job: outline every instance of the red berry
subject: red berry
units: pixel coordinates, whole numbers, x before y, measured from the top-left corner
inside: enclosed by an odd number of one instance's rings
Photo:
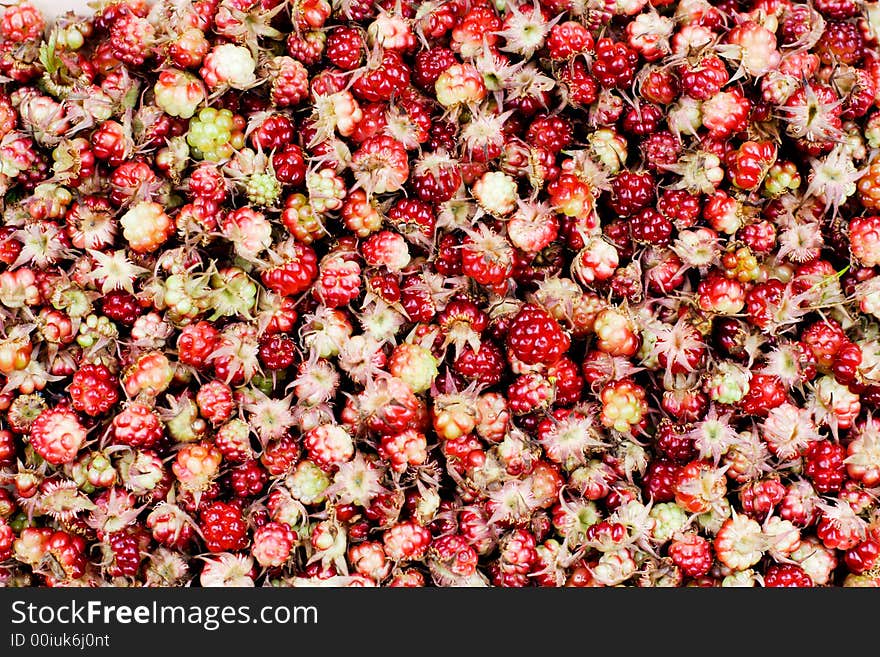
[[[107,549],[109,561],[105,567],[107,574],[113,577],[135,577],[144,558],[146,546],[149,542],[149,535],[142,530],[116,531],[107,536]]]
[[[262,492],[268,482],[268,472],[261,466],[259,461],[252,459],[232,468],[230,474],[230,480],[232,488],[236,495],[241,498],[257,496]]]
[[[419,51],[415,57],[413,72],[413,80],[418,86],[427,91],[433,91],[436,82],[441,73],[453,65],[460,63],[453,52],[447,48],[440,46],[436,46],[431,48]]]
[[[567,60],[579,54],[586,53],[594,49],[594,40],[588,29],[580,22],[570,20],[557,23],[551,29],[546,44],[551,60]]]
[[[286,116],[282,114],[272,114],[263,120],[255,129],[251,131],[249,136],[254,147],[267,152],[281,148],[282,146],[290,144],[294,136],[294,126],[292,121]]]
[[[86,440],[86,430],[80,422],[75,412],[68,407],[60,406],[43,410],[30,427],[30,442],[37,454],[52,465],[60,465],[72,462]]]
[[[844,556],[844,560],[851,573],[861,574],[877,566],[880,558],[880,541],[873,538],[868,538],[857,545],[847,550]]]
[[[654,208],[646,207],[635,214],[631,219],[630,228],[631,237],[635,241],[661,246],[666,246],[670,244],[673,231],[673,223]]]
[[[400,95],[409,83],[410,77],[410,70],[398,51],[387,49],[382,54],[381,59],[376,66],[371,66],[357,74],[352,85],[352,91],[358,99],[371,102],[387,101],[396,96]]]
[[[13,530],[9,525],[5,519],[0,519],[0,559],[5,560],[9,559],[12,554],[12,549],[15,538],[15,534]]]
[[[688,533],[672,541],[669,548],[669,555],[673,562],[681,569],[683,574],[692,578],[697,578],[707,574],[711,568],[714,560],[711,545],[706,539],[696,533]]]
[[[558,115],[539,115],[532,120],[526,134],[526,139],[529,144],[546,149],[552,153],[558,153],[570,143],[573,137],[572,128],[568,120]]]
[[[674,500],[676,483],[681,466],[673,461],[658,458],[650,463],[644,476],[643,481],[645,495],[656,503],[669,502]]]
[[[616,177],[612,184],[612,195],[609,202],[614,210],[620,215],[629,216],[646,207],[653,202],[656,190],[656,185],[652,175],[647,172],[632,172],[626,169]]]
[[[300,186],[304,182],[307,168],[303,151],[298,145],[289,143],[282,146],[273,153],[272,158],[272,165],[274,169],[276,179],[282,184],[294,187]]]
[[[115,442],[137,448],[152,448],[163,438],[163,427],[160,419],[149,406],[140,402],[133,402],[113,418],[113,429]]]
[[[104,365],[85,364],[75,373],[68,389],[73,407],[77,410],[93,416],[103,414],[109,411],[119,399],[119,393],[115,375]]]
[[[552,364],[559,360],[569,349],[570,339],[553,316],[543,307],[532,304],[525,304],[516,315],[510,326],[507,337],[507,347],[511,355],[524,363],[532,365],[539,363]]]
[[[454,370],[466,379],[488,385],[494,385],[500,382],[505,368],[505,359],[500,349],[490,340],[483,339],[476,350],[468,344],[463,347],[454,362]]]
[[[639,57],[637,52],[622,42],[615,42],[612,38],[604,37],[596,41],[595,56],[592,69],[593,74],[602,86],[607,87],[627,88],[633,82]]]
[[[317,255],[312,247],[297,241],[293,241],[286,250],[284,256],[284,261],[263,270],[261,277],[264,285],[281,296],[295,296],[306,290],[316,278],[318,273]]]
[[[766,417],[770,410],[779,406],[787,400],[787,396],[785,388],[777,377],[756,372],[752,377],[749,384],[749,390],[739,403],[740,406],[745,414]]]
[[[806,573],[802,567],[796,564],[774,564],[767,569],[764,575],[764,587],[814,587],[813,579]]]
[[[143,308],[138,303],[135,297],[127,292],[119,290],[115,290],[109,292],[101,298],[101,305],[103,314],[113,321],[126,326],[131,326],[143,312]]]
[[[815,357],[819,366],[825,368],[831,367],[840,349],[848,340],[839,323],[832,319],[826,319],[814,323],[806,327],[801,335],[801,340]]]
[[[846,477],[846,467],[844,461],[846,457],[846,450],[842,445],[826,440],[811,441],[804,453],[804,472],[810,479],[819,493],[826,494],[839,491]]]
[[[329,33],[326,40],[325,55],[330,62],[342,70],[351,71],[361,65],[365,51],[364,39],[361,31],[353,27],[345,26],[338,26]]]
[[[274,334],[263,337],[260,341],[259,357],[262,364],[269,370],[282,370],[291,367],[294,363],[296,359],[296,344],[292,338],[282,334]]]
[[[299,459],[300,452],[296,441],[292,437],[284,436],[279,439],[269,442],[260,457],[260,461],[271,476],[276,476],[287,473]]]
[[[205,547],[212,552],[221,552],[242,550],[248,546],[247,527],[239,507],[234,505],[222,502],[212,502],[204,507],[200,513],[200,521],[199,525],[205,542]]]
[[[761,520],[767,517],[784,498],[786,493],[785,486],[776,478],[770,477],[746,483],[739,492],[740,501],[744,512],[754,518]]]

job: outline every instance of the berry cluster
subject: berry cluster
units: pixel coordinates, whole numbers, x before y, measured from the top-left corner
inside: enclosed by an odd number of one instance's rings
[[[13,586],[128,585],[161,586],[879,586],[880,574],[880,195],[880,2],[856,0],[521,0],[379,0],[100,0],[88,17],[67,12],[50,23],[26,0],[0,13],[0,321],[0,584]]]

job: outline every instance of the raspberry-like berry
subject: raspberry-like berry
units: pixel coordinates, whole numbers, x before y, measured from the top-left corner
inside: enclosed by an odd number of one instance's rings
[[[570,340],[557,321],[545,308],[532,304],[525,304],[513,319],[507,334],[507,347],[511,355],[523,362],[530,365],[541,363],[548,365],[555,363],[568,351]]]
[[[222,552],[242,550],[248,546],[247,527],[240,509],[237,505],[221,502],[212,502],[204,507],[200,513],[200,521],[199,525],[205,542],[205,547],[212,552]]]
[[[163,428],[161,420],[149,406],[140,402],[133,402],[113,418],[113,429],[115,442],[137,448],[152,448],[163,438]]]
[[[77,410],[93,416],[104,414],[110,410],[119,399],[119,393],[115,375],[103,364],[86,364],[75,373],[68,389],[71,399],[72,406]]]
[[[695,533],[687,533],[678,538],[673,540],[668,549],[668,553],[673,562],[681,569],[682,573],[688,577],[697,578],[707,574],[711,568],[714,560],[711,545],[705,538]]]
[[[846,457],[846,450],[842,445],[826,440],[811,441],[804,453],[804,472],[810,479],[819,493],[826,494],[839,491],[846,477],[846,467],[844,461]]]
[[[764,587],[814,587],[813,579],[807,574],[800,565],[788,564],[774,564],[768,568],[764,575]]]
[[[52,465],[60,465],[72,462],[85,441],[86,437],[86,430],[80,422],[75,412],[68,407],[60,406],[53,408],[45,408],[34,421],[30,429],[30,442],[37,454]]]

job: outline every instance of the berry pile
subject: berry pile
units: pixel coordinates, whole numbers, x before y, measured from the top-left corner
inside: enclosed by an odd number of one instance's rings
[[[848,0],[541,0],[417,2],[413,0],[100,0],[91,16],[64,14],[50,25],[28,1],[3,8],[0,18],[0,308],[0,583],[11,586],[128,585],[161,586],[880,586],[880,203],[880,2]]]

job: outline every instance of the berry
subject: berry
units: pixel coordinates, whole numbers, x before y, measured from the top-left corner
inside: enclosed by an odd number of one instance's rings
[[[52,465],[62,465],[73,461],[86,439],[86,430],[80,422],[76,414],[68,407],[56,407],[43,410],[34,421],[30,428],[30,442],[37,454]]]
[[[103,365],[86,364],[75,373],[68,389],[74,409],[92,416],[101,415],[108,412],[120,399],[115,377],[107,367]]]
[[[266,287],[283,296],[295,296],[308,289],[318,274],[318,266],[316,254],[313,248],[297,241],[290,241],[284,252],[284,261],[266,269],[261,274],[261,278]]]
[[[864,55],[866,45],[862,33],[855,23],[840,21],[829,21],[826,25],[820,40],[817,44],[816,51],[823,64],[841,63],[848,65],[856,64],[861,61]]]
[[[524,363],[532,365],[539,363],[551,365],[558,361],[569,348],[570,340],[553,316],[545,308],[532,304],[525,304],[513,319],[507,334],[507,347],[511,355]]]
[[[124,325],[133,325],[142,312],[141,308],[134,296],[122,290],[113,290],[104,295],[101,300],[101,309],[102,313],[114,322]]]
[[[846,564],[850,572],[860,574],[872,569],[877,565],[877,561],[880,556],[880,543],[871,537],[846,551],[844,558]]]
[[[154,251],[164,244],[174,231],[174,224],[159,203],[142,201],[126,212],[119,220],[123,236],[127,241],[130,248],[137,253],[149,253]]]
[[[845,478],[845,466],[844,461],[846,452],[843,446],[826,440],[809,442],[804,454],[804,470],[819,493],[825,494],[839,491]]]
[[[874,162],[868,169],[862,177],[858,181],[857,185],[859,200],[864,208],[870,211],[874,211],[880,209],[880,163]]]
[[[199,514],[199,525],[205,544],[206,549],[214,553],[241,550],[248,546],[247,526],[238,507],[234,505],[222,502],[212,502],[204,507]]]
[[[762,417],[766,417],[771,410],[785,403],[786,399],[785,389],[780,380],[776,377],[758,373],[753,375],[750,380],[748,392],[739,403],[745,413]]]
[[[293,365],[296,359],[296,343],[290,338],[286,336],[278,334],[275,334],[264,337],[260,342],[259,353],[260,362],[269,370],[283,370]]]
[[[454,362],[454,370],[466,379],[488,385],[493,385],[499,383],[504,372],[505,362],[504,357],[500,349],[491,340],[483,340],[476,350],[469,345],[464,346]]]
[[[653,201],[655,193],[655,183],[652,176],[648,172],[640,173],[632,172],[627,170],[620,173],[613,181],[612,194],[610,201],[612,208],[620,215],[630,216],[649,205]]]
[[[844,19],[853,17],[857,15],[859,11],[858,4],[852,0],[820,0],[814,4],[817,10],[825,16],[834,19]]]
[[[553,115],[538,115],[532,121],[526,134],[526,139],[529,144],[545,149],[555,154],[567,146],[572,141],[572,129],[570,123],[562,117]]]
[[[215,426],[222,424],[231,418],[234,409],[233,394],[231,388],[226,384],[217,380],[213,380],[202,385],[196,395],[196,401],[201,415]]]
[[[446,47],[436,46],[428,49],[421,50],[416,54],[412,73],[415,84],[424,90],[434,90],[436,82],[440,75],[451,66],[460,63],[454,53]]]
[[[220,333],[213,325],[205,321],[201,321],[186,326],[182,329],[177,341],[178,357],[181,362],[199,369],[205,366],[207,361],[218,345],[220,338]]]
[[[880,216],[865,216],[855,218],[850,222],[849,232],[852,254],[863,266],[870,267],[880,264],[880,256],[876,255],[880,246]]]
[[[308,72],[302,62],[291,57],[283,56],[275,56],[268,67],[276,73],[272,79],[270,96],[273,103],[278,107],[295,107],[304,101],[308,96],[309,91],[308,80]]]
[[[633,240],[637,242],[642,242],[662,246],[670,244],[673,231],[673,225],[671,221],[653,208],[647,207],[636,213],[632,218],[630,225],[630,233]]]
[[[213,47],[206,55],[199,72],[209,89],[213,90],[226,87],[237,89],[246,89],[256,81],[255,71],[256,63],[249,49],[232,43],[225,43]]]
[[[7,7],[0,22],[0,34],[7,40],[20,44],[39,37],[45,28],[45,22],[39,10],[29,2],[22,2],[18,5]]]
[[[603,87],[626,88],[631,84],[635,76],[635,68],[639,58],[637,52],[621,42],[615,42],[612,38],[602,37],[595,44],[595,57],[592,70],[593,74]]]
[[[185,72],[173,69],[168,69],[161,72],[154,87],[154,91],[157,105],[169,115],[186,119],[191,118],[198,107],[205,99],[205,91],[204,86],[196,76]]]
[[[369,102],[387,101],[401,93],[409,83],[410,77],[410,70],[397,50],[384,50],[379,61],[368,63],[366,69],[355,76],[352,86],[352,91],[357,98]]]
[[[673,562],[680,568],[685,576],[693,578],[698,578],[707,574],[713,565],[713,557],[710,543],[703,537],[693,533],[688,533],[672,541],[668,549],[668,553]]]
[[[576,55],[592,51],[594,46],[594,39],[586,27],[577,21],[562,21],[552,26],[548,35],[546,44],[550,57],[554,60],[567,60],[572,58]]]
[[[388,557],[396,561],[413,560],[418,560],[425,554],[431,542],[431,536],[429,531],[412,521],[406,521],[395,524],[383,533],[383,546]]]
[[[335,28],[328,34],[325,47],[325,57],[336,66],[343,70],[349,71],[357,68],[363,60],[365,49],[364,39],[360,31],[352,27],[340,26]]]
[[[290,144],[294,135],[294,126],[292,121],[286,116],[282,114],[271,114],[262,121],[254,130],[250,132],[249,138],[254,147],[266,151],[270,151],[278,149],[285,145]]]
[[[45,545],[45,552],[57,565],[59,571],[60,579],[73,580],[82,577],[86,569],[85,541],[82,537],[73,535],[64,531],[54,531],[48,530],[48,535]]]
[[[253,538],[253,545],[252,552],[258,563],[264,567],[280,567],[288,560],[294,547],[297,536],[296,532],[292,531],[287,525],[279,522],[271,522],[255,530]]]
[[[460,64],[456,63],[444,69],[437,78],[434,84],[435,95],[439,103],[446,108],[453,108],[461,105],[474,104],[479,102],[486,96],[487,90],[482,76],[476,67],[470,64]]]
[[[358,185],[365,188],[369,195],[393,192],[401,188],[409,176],[409,168],[406,150],[401,142],[388,135],[379,135],[367,139],[355,153],[352,157],[351,167]]]
[[[764,576],[764,587],[813,587],[814,583],[808,574],[804,571],[802,567],[795,564],[774,564],[768,568]]]
[[[259,495],[265,487],[268,481],[268,473],[260,464],[257,460],[251,459],[233,467],[230,474],[230,481],[231,487],[235,494],[240,498],[254,497]]]
[[[785,488],[779,480],[774,478],[768,478],[747,483],[740,491],[739,495],[743,511],[752,517],[760,520],[769,516],[775,506],[783,500],[786,492]]]
[[[847,456],[845,460],[848,476],[867,486],[873,486],[880,482],[880,458],[877,428],[878,430],[878,421],[872,418],[857,424],[852,433],[853,438],[847,446]]]
[[[603,425],[623,433],[636,432],[643,427],[647,410],[645,391],[641,386],[628,379],[622,379],[608,384],[602,391],[600,397],[602,404],[600,419]]]
[[[648,467],[643,480],[645,494],[656,503],[660,503],[673,501],[675,497],[675,488],[680,469],[680,465],[674,462],[656,458]]]
[[[137,448],[152,448],[162,439],[163,433],[162,422],[148,405],[138,402],[132,402],[113,418],[113,430],[115,442]]]
[[[124,12],[112,24],[110,30],[110,44],[114,56],[124,63],[134,67],[143,65],[150,56],[151,48],[155,38],[155,28],[148,20],[131,12]]]
[[[320,466],[328,469],[350,459],[354,453],[354,447],[351,437],[343,427],[335,425],[322,425],[309,431],[304,437],[304,445],[311,460]]]
[[[849,550],[856,547],[865,537],[864,520],[857,516],[849,503],[845,501],[839,500],[835,503],[827,504],[819,503],[820,513],[819,523],[816,530],[816,535],[825,547],[832,550]]]
[[[726,479],[709,463],[703,461],[695,460],[684,466],[680,472],[676,485],[675,499],[676,503],[690,513],[704,513],[710,510],[713,504],[723,498],[727,488]]]
[[[299,459],[299,449],[296,442],[290,436],[284,436],[274,441],[268,443],[259,460],[271,476],[275,476],[286,474],[294,465]],[[237,453],[244,453],[240,446]],[[245,425],[240,428],[246,431],[247,427]],[[244,458],[239,458],[235,460],[244,460]],[[251,448],[248,442],[247,449]],[[242,432],[246,438],[247,433]]]
[[[728,81],[730,76],[722,59],[714,56],[708,56],[701,59],[696,65],[686,64],[679,69],[680,75],[680,83],[682,91],[692,98],[698,100],[708,100],[717,94]]]
[[[105,565],[108,574],[113,577],[135,577],[143,559],[143,536],[149,540],[149,536],[133,531],[120,531],[111,533],[107,538],[107,556],[110,562]]]
[[[243,117],[235,115],[228,109],[206,108],[200,110],[190,121],[188,130],[186,134],[186,140],[192,149],[193,156],[199,159],[213,161],[220,161],[231,157],[233,150],[244,146],[244,121]]]
[[[462,178],[458,163],[443,150],[434,152],[425,153],[414,165],[410,177],[410,182],[419,198],[424,202],[442,203],[449,200],[461,186]]]
[[[481,225],[478,231],[470,233],[462,241],[461,256],[461,265],[462,273],[471,278],[480,285],[491,286],[501,285],[507,280],[512,271],[513,261],[513,249],[507,240],[502,236]]]

